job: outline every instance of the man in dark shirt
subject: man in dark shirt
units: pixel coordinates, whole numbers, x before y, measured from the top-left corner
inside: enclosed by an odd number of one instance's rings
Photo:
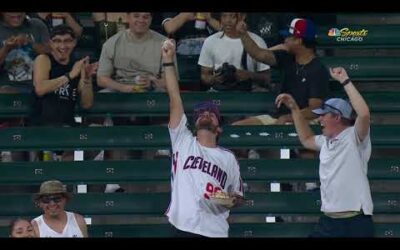
[[[38,124],[43,125],[65,125],[74,126],[74,112],[76,103],[80,97],[80,104],[83,108],[87,109],[91,107],[93,102],[92,76],[95,72],[97,68],[97,64],[90,64],[88,57],[78,60],[70,56],[76,46],[76,39],[74,31],[69,27],[65,25],[59,25],[54,28],[50,37],[50,42],[51,54],[40,54],[35,60],[34,65],[34,84],[37,101],[35,107],[35,117]]]
[[[288,30],[284,30],[280,32],[285,38],[285,42],[268,49],[262,49],[252,40],[247,31],[246,24],[242,21],[238,23],[237,28],[241,35],[241,40],[245,49],[249,55],[257,60],[269,65],[282,71],[282,80],[279,93],[290,93],[299,105],[302,114],[306,119],[311,121],[318,118],[310,111],[321,106],[324,99],[328,96],[329,86],[329,72],[317,56],[315,52],[316,40],[315,42],[316,32],[314,24],[308,19],[295,18],[292,21]],[[282,107],[268,115],[262,115],[245,119],[234,123],[234,125],[263,125],[292,123],[293,119],[288,109]]]
[[[76,37],[74,31],[69,27],[65,25],[57,25],[52,31],[49,44],[51,49],[50,54],[41,54],[35,59],[33,73],[35,101],[31,118],[31,125],[50,126],[75,126],[76,124],[74,119],[76,103],[79,101],[80,106],[85,109],[89,109],[93,104],[93,95],[92,79],[97,69],[97,63],[89,64],[89,57],[85,57],[79,60],[71,56],[76,44]],[[72,160],[73,156],[72,152],[63,152],[62,160]]]
[[[1,12],[0,15],[0,93],[28,93],[32,91],[33,87],[32,81],[33,61],[35,57],[39,54],[48,52],[48,48],[47,44],[49,39],[49,34],[45,25],[39,19],[32,19],[26,16],[25,12]]]

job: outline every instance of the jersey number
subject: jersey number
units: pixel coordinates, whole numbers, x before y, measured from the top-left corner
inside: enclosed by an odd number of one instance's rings
[[[210,197],[212,194],[222,190],[220,187],[216,186],[215,186],[211,183],[207,183],[206,188],[206,192],[204,194],[204,198],[206,199],[210,199]]]

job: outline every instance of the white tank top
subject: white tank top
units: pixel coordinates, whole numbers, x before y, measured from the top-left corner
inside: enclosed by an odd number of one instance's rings
[[[79,226],[75,218],[75,217],[74,213],[66,211],[67,217],[67,222],[64,228],[62,233],[59,233],[50,228],[45,222],[43,216],[44,215],[41,215],[35,218],[34,219],[38,226],[40,235],[40,238],[74,238],[78,237],[82,239],[83,235]]]

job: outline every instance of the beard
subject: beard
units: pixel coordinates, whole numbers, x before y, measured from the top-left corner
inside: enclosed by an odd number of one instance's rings
[[[217,133],[218,126],[215,126],[210,119],[200,119],[196,127],[197,132],[198,131],[203,129],[206,130],[207,130],[213,133]]]

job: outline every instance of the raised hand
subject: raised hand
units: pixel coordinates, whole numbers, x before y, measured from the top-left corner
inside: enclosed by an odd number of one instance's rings
[[[19,43],[17,38],[16,36],[12,36],[10,37],[4,42],[4,46],[9,50],[15,49],[15,48],[19,47]]]
[[[162,47],[162,54],[163,62],[166,63],[173,62],[176,51],[176,44],[174,40],[172,39],[168,39],[164,41]]]
[[[236,24],[236,29],[240,35],[243,35],[247,33],[247,24],[245,22],[245,15],[239,15],[239,19],[237,25]]]
[[[74,64],[72,69],[69,73],[70,78],[73,79],[77,77],[81,74],[81,71],[83,67],[83,65],[89,61],[89,57],[87,56],[78,61]]]
[[[332,78],[342,83],[347,79],[349,78],[347,73],[345,69],[342,67],[338,67],[334,68],[329,68],[330,74]]]
[[[278,95],[275,101],[275,105],[276,104],[279,109],[283,103],[287,108],[288,108],[291,110],[297,109],[299,108],[296,102],[293,97],[289,94],[287,94],[283,93],[283,94]]]
[[[90,78],[91,77],[97,73],[98,66],[98,62],[97,62],[90,64],[89,63],[88,59],[86,62],[85,60],[84,66],[85,76],[86,78]]]

